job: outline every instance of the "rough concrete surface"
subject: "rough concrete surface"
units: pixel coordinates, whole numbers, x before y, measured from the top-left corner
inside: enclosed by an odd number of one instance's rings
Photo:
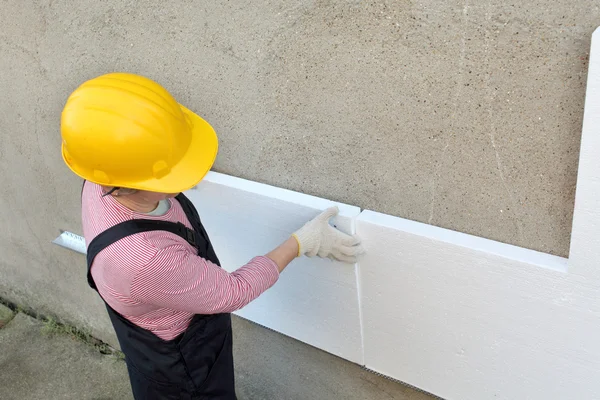
[[[383,399],[410,400],[428,400],[432,397],[369,373],[356,366],[316,349],[238,318],[234,318],[236,371],[238,396],[240,400],[324,400],[341,399],[360,400]],[[64,335],[43,333],[43,323],[20,313],[5,328],[0,330],[0,398],[4,400],[88,399],[93,400],[125,400],[132,399],[125,363],[112,356],[102,355],[93,347]],[[326,364],[328,368],[324,370],[315,366]]]
[[[86,344],[64,335],[48,335],[42,333],[43,323],[19,312],[7,326],[0,330],[0,398],[4,400],[44,400],[48,399],[107,400],[127,400],[132,399],[125,363],[112,356],[105,356]]]
[[[0,329],[4,327],[13,318],[14,314],[12,310],[2,304],[0,304]]]
[[[462,0],[436,1],[225,1],[200,2],[182,1],[4,0],[0,2],[0,171],[0,255],[0,296],[86,328],[105,341],[115,343],[102,303],[85,284],[84,258],[50,244],[61,228],[80,233],[79,181],[60,160],[59,114],[69,93],[84,80],[113,70],[142,73],[162,83],[183,103],[206,118],[219,133],[221,149],[215,169],[222,172],[530,248],[565,256],[568,252],[590,35],[600,21],[600,5],[596,0],[507,2]]]

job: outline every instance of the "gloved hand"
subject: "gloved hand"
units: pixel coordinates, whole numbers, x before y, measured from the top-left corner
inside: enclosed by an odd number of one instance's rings
[[[326,257],[337,260],[349,263],[355,263],[359,254],[363,253],[363,249],[360,245],[360,239],[356,236],[351,236],[344,233],[329,225],[329,220],[340,212],[338,207],[331,207],[315,218],[304,225],[303,227],[293,234],[299,245],[299,252],[298,256],[305,255],[310,257],[317,256],[324,258]]]

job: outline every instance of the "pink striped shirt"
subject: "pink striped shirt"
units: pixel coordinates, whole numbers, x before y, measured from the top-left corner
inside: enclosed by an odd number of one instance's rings
[[[111,245],[99,253],[92,266],[92,276],[103,299],[114,309],[134,324],[151,331],[164,340],[173,339],[186,329],[194,314],[210,314],[235,311],[243,307],[273,285],[279,277],[277,265],[267,257],[257,257],[233,273],[229,273],[211,262],[196,255],[196,249],[178,236],[164,231],[150,231],[129,236]],[[170,210],[161,216],[152,216],[130,210],[118,202],[111,196],[101,197],[103,191],[99,185],[86,182],[82,197],[82,217],[85,240],[89,244],[98,234],[123,221],[139,218],[181,222],[192,228],[178,202],[170,198]]]

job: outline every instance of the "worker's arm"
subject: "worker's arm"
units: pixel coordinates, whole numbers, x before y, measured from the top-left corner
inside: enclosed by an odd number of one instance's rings
[[[299,252],[299,243],[294,237],[290,237],[289,239],[272,251],[265,256],[270,259],[276,264],[279,272],[282,272],[286,267],[292,261],[298,256]]]
[[[342,233],[328,224],[329,219],[337,213],[337,208],[332,208],[308,223],[289,239],[266,256],[253,258],[248,264],[231,273],[226,271],[215,264],[190,252],[186,245],[179,242],[159,249],[145,266],[139,270],[131,285],[131,296],[138,301],[168,308],[200,314],[211,314],[235,311],[245,306],[274,284],[277,280],[280,272],[295,258],[303,254],[311,256],[315,255],[353,262],[360,251],[357,238]]]

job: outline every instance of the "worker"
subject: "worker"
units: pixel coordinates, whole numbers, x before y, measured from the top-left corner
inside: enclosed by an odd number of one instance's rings
[[[235,399],[231,322],[230,313],[242,308],[272,286],[289,263],[301,255],[325,257],[353,263],[362,251],[359,238],[341,233],[328,222],[338,211],[336,207],[327,210],[303,226],[279,246],[264,256],[257,256],[231,274],[222,268],[195,208],[182,193],[198,184],[211,168],[216,157],[218,142],[215,132],[205,120],[180,104],[159,84],[142,76],[126,73],[111,73],[94,78],[84,83],[69,96],[61,116],[62,155],[67,166],[84,180],[82,192],[82,225],[87,247],[88,283],[103,299],[125,358],[134,397],[139,400],[168,399]]]

